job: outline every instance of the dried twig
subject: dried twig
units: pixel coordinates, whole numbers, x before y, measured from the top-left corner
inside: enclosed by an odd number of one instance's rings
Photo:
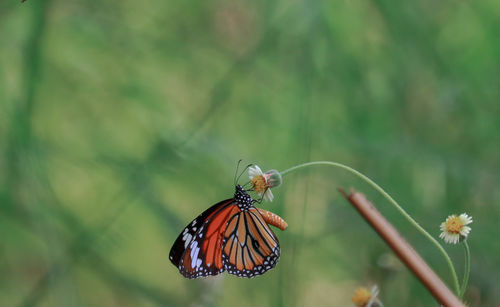
[[[438,302],[444,306],[457,306],[466,307],[452,292],[422,258],[412,247],[384,217],[363,194],[353,191],[348,195],[341,187],[339,190],[390,247],[401,260],[413,273],[430,292]]]

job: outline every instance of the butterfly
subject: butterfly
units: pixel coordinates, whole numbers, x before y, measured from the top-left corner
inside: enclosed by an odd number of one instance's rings
[[[287,223],[279,216],[271,212],[257,208],[253,204],[258,201],[252,199],[250,195],[240,185],[236,185],[234,197],[220,202],[209,208],[201,214],[185,227],[172,246],[169,256],[170,261],[175,265],[183,276],[189,279],[219,274],[225,271],[233,275],[250,278],[262,274],[275,267],[280,257],[280,248],[278,239],[268,225],[272,225],[282,230],[286,229]]]

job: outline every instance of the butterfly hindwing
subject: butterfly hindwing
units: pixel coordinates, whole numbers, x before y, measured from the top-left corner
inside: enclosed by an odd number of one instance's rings
[[[279,259],[280,253],[279,241],[256,208],[252,206],[249,210],[242,211],[236,215],[231,217],[224,233],[223,260],[225,268],[229,273],[241,277],[252,277],[260,275],[273,268],[274,268]]]

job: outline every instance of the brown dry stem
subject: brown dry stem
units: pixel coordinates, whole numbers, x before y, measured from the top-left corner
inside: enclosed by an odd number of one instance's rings
[[[340,191],[346,198],[389,246],[399,258],[412,272],[430,292],[438,302],[444,306],[461,307],[466,307],[444,283],[423,259],[399,233],[384,217],[365,196],[361,193],[351,190],[350,194],[346,194],[344,190],[340,187]]]

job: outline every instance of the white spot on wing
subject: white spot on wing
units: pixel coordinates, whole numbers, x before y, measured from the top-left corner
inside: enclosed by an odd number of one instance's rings
[[[191,249],[192,248],[190,256],[191,256],[191,267],[196,268],[194,267],[199,267],[199,264],[197,263],[199,260],[201,265],[201,261],[202,260],[198,259],[198,256],[200,248],[196,246],[198,245],[198,243],[195,239],[191,245]]]
[[[184,248],[188,248],[187,247],[191,241],[192,239],[192,235],[188,233],[186,233],[183,237],[184,244]]]

